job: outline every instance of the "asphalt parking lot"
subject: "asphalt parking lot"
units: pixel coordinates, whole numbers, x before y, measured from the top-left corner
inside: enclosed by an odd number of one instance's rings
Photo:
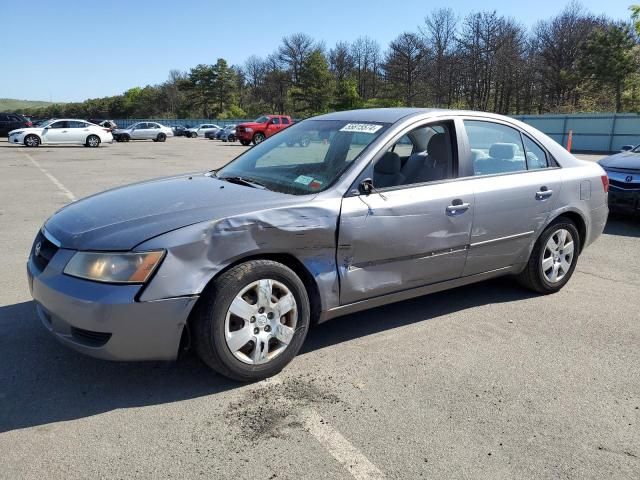
[[[0,138],[0,463],[0,478],[188,478],[341,479],[498,478],[640,479],[640,219],[612,217],[602,237],[581,255],[574,277],[560,293],[542,298],[520,288],[510,279],[500,279],[432,295],[333,320],[311,330],[302,353],[276,378],[251,385],[236,384],[211,372],[191,354],[174,363],[111,363],[84,357],[58,344],[40,325],[30,301],[25,272],[26,257],[37,230],[48,216],[69,201],[118,185],[176,173],[207,170],[222,165],[244,150],[242,146],[200,139],[170,138],[166,143],[132,142],[91,149],[80,147],[15,148]]]

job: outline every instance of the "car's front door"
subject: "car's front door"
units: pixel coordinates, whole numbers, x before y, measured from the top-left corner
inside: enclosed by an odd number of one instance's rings
[[[475,202],[474,222],[464,274],[469,275],[503,268],[526,261],[531,244],[536,239],[560,193],[562,182],[549,154],[528,136],[513,126],[493,121],[468,118],[464,120],[464,129],[467,137],[469,166],[467,180],[473,187]]]
[[[67,121],[55,121],[44,129],[42,135],[44,143],[49,143],[53,144],[58,143],[70,143],[70,133]]]
[[[268,137],[272,136],[280,130],[281,123],[279,117],[272,117],[269,121],[266,128],[265,132],[265,136]]]
[[[361,187],[344,198],[340,218],[337,260],[339,265],[340,283],[340,302],[344,305],[377,296],[456,278],[462,275],[466,258],[473,217],[474,203],[472,188],[469,183],[456,181],[458,145],[453,122],[445,121],[411,128],[385,148],[363,174],[360,179],[371,176],[373,187],[368,195]]]
[[[139,140],[148,138],[147,135],[148,130],[147,123],[142,122],[133,126],[131,133],[131,138]]]

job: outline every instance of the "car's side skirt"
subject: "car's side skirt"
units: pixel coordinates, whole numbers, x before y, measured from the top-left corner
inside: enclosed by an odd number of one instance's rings
[[[341,316],[401,301],[462,286],[481,281],[513,273],[518,273],[521,269],[520,265],[517,266],[513,265],[481,273],[428,285],[392,293],[336,307],[321,313],[318,322],[319,323]]]

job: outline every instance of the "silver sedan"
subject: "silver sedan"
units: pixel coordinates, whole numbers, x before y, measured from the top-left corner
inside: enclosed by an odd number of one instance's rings
[[[111,190],[70,204],[48,219],[36,237],[28,261],[29,284],[42,324],[61,342],[88,355],[115,360],[175,359],[182,345],[191,345],[208,366],[231,378],[248,381],[274,375],[290,362],[302,346],[311,323],[394,302],[503,275],[513,275],[524,286],[542,294],[556,293],[570,280],[581,252],[602,233],[607,217],[607,176],[599,165],[578,160],[544,134],[516,120],[488,113],[419,109],[374,109],[327,114],[300,122],[246,151],[220,170],[154,180]]]

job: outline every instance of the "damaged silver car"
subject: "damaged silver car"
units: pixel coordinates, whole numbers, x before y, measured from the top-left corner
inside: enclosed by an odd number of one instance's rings
[[[569,281],[581,251],[602,233],[607,217],[607,177],[599,165],[578,160],[551,139],[529,126],[510,118],[478,112],[414,109],[373,109],[328,114],[300,122],[249,150],[218,171],[153,180],[104,192],[66,206],[48,219],[35,239],[28,261],[29,284],[41,322],[61,342],[87,355],[114,360],[167,360],[176,358],[182,346],[191,345],[206,364],[226,376],[247,382],[273,375],[287,365],[301,348],[311,323],[386,304],[503,275],[515,275],[523,285],[543,294],[556,292]]]

